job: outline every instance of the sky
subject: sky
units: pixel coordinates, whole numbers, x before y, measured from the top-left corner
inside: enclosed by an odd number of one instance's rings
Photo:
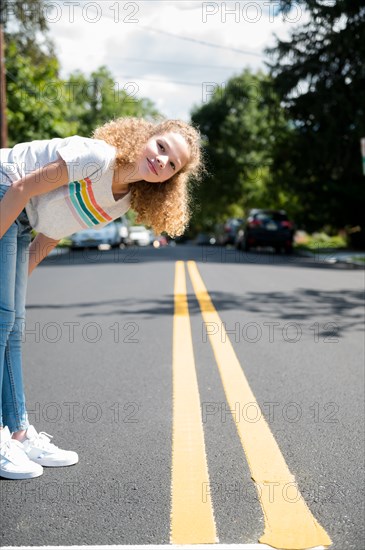
[[[189,120],[191,109],[207,102],[215,86],[224,85],[233,76],[239,74],[247,67],[254,71],[261,69],[267,72],[264,49],[275,44],[275,36],[287,40],[292,29],[305,22],[306,15],[297,3],[286,16],[276,15],[279,2],[266,0],[233,2],[201,2],[197,0],[158,0],[128,1],[48,0],[44,12],[61,66],[61,77],[66,79],[72,71],[79,69],[87,75],[102,65],[106,65],[115,78],[116,88],[125,90],[131,99],[146,97],[152,100],[158,109],[165,117]]]

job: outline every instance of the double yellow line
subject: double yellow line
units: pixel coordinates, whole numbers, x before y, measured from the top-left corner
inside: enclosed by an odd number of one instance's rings
[[[209,491],[202,496],[202,486],[209,486],[209,479],[204,440],[198,383],[196,373],[187,300],[184,262],[178,261],[176,265],[174,288],[173,365],[173,422],[170,543],[175,544],[206,544],[218,542],[213,507]],[[332,542],[326,532],[312,515],[297,487],[294,477],[291,473],[262,413],[256,422],[236,423],[239,437],[257,490],[265,521],[265,530],[258,542],[280,549],[302,549],[331,545]],[[188,271],[201,311],[204,322],[219,325],[223,333],[208,333],[215,357],[228,403],[232,411],[237,403],[249,403],[259,407],[246,379],[245,375],[207,291],[194,261],[187,261]],[[289,490],[294,487],[296,491],[296,499],[292,498]]]

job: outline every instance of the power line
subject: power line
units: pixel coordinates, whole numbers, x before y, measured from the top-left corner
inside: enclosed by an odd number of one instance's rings
[[[187,63],[172,61],[167,61],[162,59],[160,60],[147,59],[129,58],[118,57],[118,60],[146,63],[152,63],[164,65],[166,64],[173,65],[204,68],[221,69],[240,70],[240,67],[236,67],[223,65],[213,65],[197,64]]]
[[[159,82],[167,84],[171,83],[175,84],[179,84],[185,86],[202,86],[203,82],[196,83],[179,81],[173,80],[157,79],[141,77],[136,78],[135,76],[127,75],[122,75],[114,76],[113,74],[113,78],[118,79],[131,79],[130,82],[134,82],[137,80],[149,81],[154,82]],[[37,91],[32,87],[26,86],[22,86],[23,91],[24,91],[29,95],[35,96],[41,92]],[[17,83],[17,77],[7,70],[6,73],[9,78],[14,82]]]
[[[261,58],[265,56],[261,53],[258,53],[246,50],[243,50],[236,48],[221,45],[189,37],[184,36],[148,26],[142,25],[138,25],[137,28],[162,34],[183,40],[188,41],[215,48],[227,50],[246,55],[249,55]],[[112,18],[115,17],[111,14],[104,14],[108,18]]]
[[[250,55],[262,58],[263,54],[248,51],[220,45],[192,38],[179,35],[158,29],[153,28],[148,26],[142,26],[140,25],[136,28],[143,29],[174,37],[179,39],[188,41],[220,49],[223,49],[247,55]]]
[[[115,77],[116,79],[120,78],[127,79],[131,79],[131,82],[136,82],[136,80],[139,80],[155,82],[159,82],[167,84],[171,83],[178,84],[185,86],[202,86],[203,82],[196,83],[179,81],[168,79],[169,80],[163,79],[159,79],[140,77],[136,78],[135,76],[127,75],[119,75]]]

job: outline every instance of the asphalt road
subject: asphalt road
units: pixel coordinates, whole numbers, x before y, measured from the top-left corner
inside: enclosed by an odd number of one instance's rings
[[[364,271],[335,266],[302,257],[275,256],[269,252],[243,252],[215,247],[180,245],[173,247],[77,251],[47,258],[29,278],[26,329],[24,340],[24,375],[29,416],[36,429],[54,436],[54,444],[79,452],[79,464],[66,468],[45,468],[42,477],[18,482],[1,479],[1,546],[84,545],[170,545],[173,402],[172,357],[173,353],[174,285],[178,260],[184,261],[190,325],[200,402],[215,524],[220,544],[257,544],[264,531],[264,516],[250,472],[250,465],[237,434],[236,421],[253,423],[255,413],[242,403],[231,413],[186,262],[194,261],[220,319],[224,328],[261,411],[310,512],[331,539],[333,550],[364,549],[364,336]]]

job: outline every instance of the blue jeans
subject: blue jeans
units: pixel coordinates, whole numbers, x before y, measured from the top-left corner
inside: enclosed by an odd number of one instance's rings
[[[8,426],[10,432],[25,430],[29,425],[23,385],[22,364],[22,345],[25,326],[25,307],[28,276],[29,250],[31,239],[31,229],[25,208],[0,240],[0,426]],[[0,183],[0,201],[10,187]]]

